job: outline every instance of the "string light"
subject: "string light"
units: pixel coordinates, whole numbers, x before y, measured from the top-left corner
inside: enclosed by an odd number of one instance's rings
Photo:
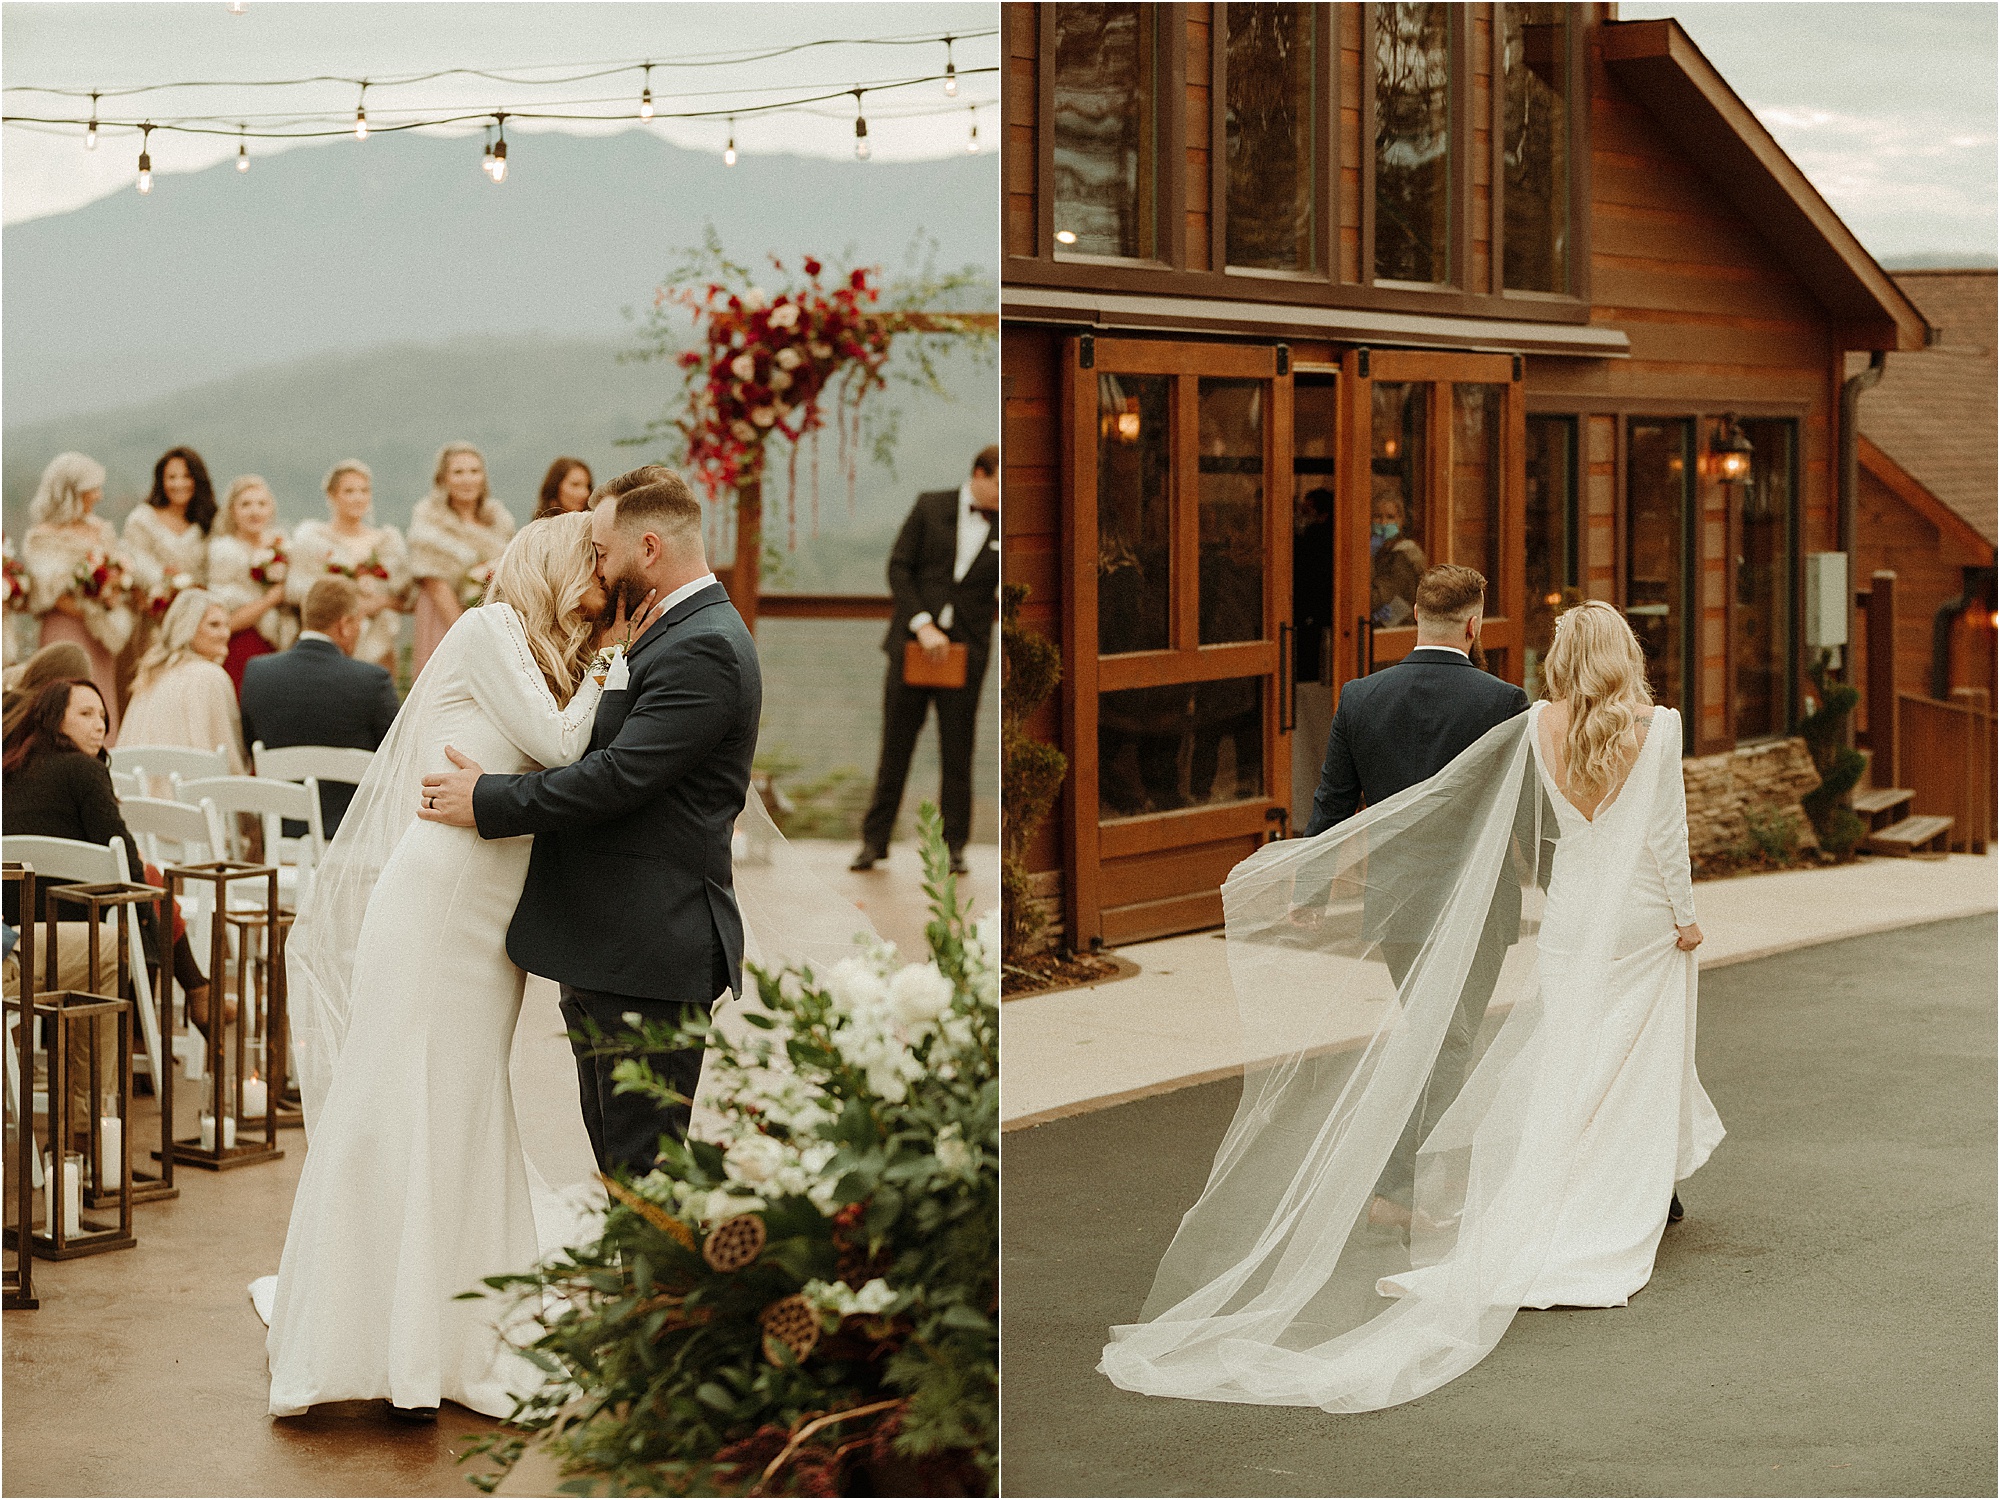
[[[947,55],[944,72],[944,92],[947,97],[957,97],[958,88],[956,70],[952,55],[952,36],[948,33],[944,38]]]
[[[484,144],[481,165],[481,170],[491,178],[493,168],[493,154],[491,134],[491,125],[483,126],[484,136]]]
[[[507,145],[504,135],[504,112],[495,116],[498,137],[494,146],[493,163],[490,175],[495,185],[504,182],[507,172]]]
[[[151,162],[148,147],[152,127],[149,123],[142,126],[142,149],[139,157],[137,187],[140,194],[150,194],[152,182]]]
[[[733,127],[734,121],[732,116],[729,120],[729,135],[723,156],[724,166],[733,167],[737,162],[738,157],[734,141]]]
[[[862,111],[864,91],[857,89],[852,91],[857,103],[857,114],[855,122],[855,155],[858,160],[865,161],[869,159],[871,151],[868,139],[867,121]]]
[[[651,121],[654,115],[654,108],[650,85],[650,73],[652,64],[648,63],[645,67],[645,79],[640,101],[639,116],[642,121]]]
[[[357,141],[365,141],[369,135],[365,107],[365,96],[368,85],[365,81],[360,84],[360,94],[358,99],[354,125],[354,134]]]
[[[96,150],[98,133],[97,108],[98,94],[91,94],[91,112],[86,131],[85,140],[86,149],[92,151]]]
[[[967,154],[972,155],[978,154],[980,149],[978,140],[977,117],[977,105],[968,106],[971,119],[970,132],[966,149]]]
[[[240,16],[245,14],[245,7],[244,0],[229,0],[228,10],[231,15]]]
[[[247,136],[239,139],[239,152],[236,164],[236,170],[240,173],[248,172],[250,163],[247,154]]]

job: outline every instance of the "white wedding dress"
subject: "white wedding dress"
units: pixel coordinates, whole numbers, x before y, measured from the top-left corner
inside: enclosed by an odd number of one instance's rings
[[[1621,1306],[1649,1280],[1675,1182],[1705,1162],[1724,1130],[1694,1071],[1697,964],[1676,946],[1674,927],[1694,921],[1677,713],[1658,708],[1625,785],[1590,819],[1563,797],[1546,767],[1540,704],[1487,735],[1436,776],[1314,839],[1274,843],[1236,869],[1224,889],[1231,973],[1248,1047],[1244,1097],[1201,1198],[1185,1217],[1138,1323],[1115,1327],[1099,1368],[1120,1387],[1149,1394],[1360,1412],[1414,1399],[1464,1372],[1491,1351],[1520,1307]],[[1371,1210],[1386,1163],[1413,1114],[1424,1123],[1406,1224]],[[1477,1035],[1461,1089],[1434,1102],[1424,1095],[1464,993]],[[1389,939],[1418,952],[1400,987],[1390,980],[1380,950]],[[1326,913],[1316,925],[1298,921],[1302,904]]]
[[[588,1237],[591,1214],[601,1206],[566,1042],[541,1012],[525,1049],[562,1051],[534,1063],[544,1078],[559,1066],[558,1109],[538,1116],[541,1151],[525,1151],[508,1067],[527,978],[507,957],[505,935],[523,890],[532,838],[482,839],[475,831],[416,819],[422,775],[447,768],[447,743],[493,774],[570,764],[587,749],[601,689],[590,679],[560,708],[532,658],[520,617],[504,602],[468,609],[441,640],[359,788],[287,945],[292,1033],[309,1143],[278,1274],[252,1284],[252,1299],[269,1324],[270,1413],[284,1417],[333,1400],[386,1399],[400,1407],[436,1407],[444,1399],[502,1418],[543,1376],[511,1349],[495,1299],[455,1300],[489,1276],[526,1271],[543,1256]],[[750,961],[831,962],[869,928],[857,909],[822,886],[778,833],[753,791],[739,822],[735,883]],[[733,1005],[717,1017],[724,1028],[737,1024]]]

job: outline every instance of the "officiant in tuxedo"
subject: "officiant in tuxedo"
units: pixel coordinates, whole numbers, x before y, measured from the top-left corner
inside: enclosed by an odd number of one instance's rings
[[[967,873],[963,850],[970,836],[976,719],[997,610],[1000,559],[998,445],[988,445],[974,459],[969,477],[958,489],[920,494],[891,551],[887,572],[895,610],[883,647],[887,653],[881,752],[871,800],[862,825],[863,846],[849,867],[864,872],[886,857],[916,742],[933,705],[937,714],[941,767],[941,815],[953,872]]]

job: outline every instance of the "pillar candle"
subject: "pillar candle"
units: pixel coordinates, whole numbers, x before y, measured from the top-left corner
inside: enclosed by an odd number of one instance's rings
[[[201,1150],[215,1151],[215,1121],[213,1116],[202,1116],[200,1121],[201,1133]],[[235,1120],[230,1116],[223,1116],[223,1150],[233,1149],[236,1144]]]
[[[100,1191],[115,1191],[121,1187],[124,1162],[124,1152],[122,1136],[122,1120],[117,1117],[104,1117],[100,1120],[101,1156],[98,1184]]]
[[[242,1087],[243,1113],[248,1119],[257,1119],[266,1116],[268,1104],[267,1085],[262,1078],[253,1076],[244,1080]]]
[[[80,1217],[81,1172],[82,1160],[80,1156],[72,1153],[65,1156],[62,1167],[63,1219],[65,1235],[74,1237],[82,1233]]]

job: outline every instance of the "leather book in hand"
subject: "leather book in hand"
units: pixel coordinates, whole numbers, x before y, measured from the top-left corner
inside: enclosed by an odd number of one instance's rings
[[[912,687],[953,689],[965,687],[968,667],[967,645],[957,642],[949,643],[943,659],[934,661],[917,641],[905,643],[902,678],[905,685]]]

